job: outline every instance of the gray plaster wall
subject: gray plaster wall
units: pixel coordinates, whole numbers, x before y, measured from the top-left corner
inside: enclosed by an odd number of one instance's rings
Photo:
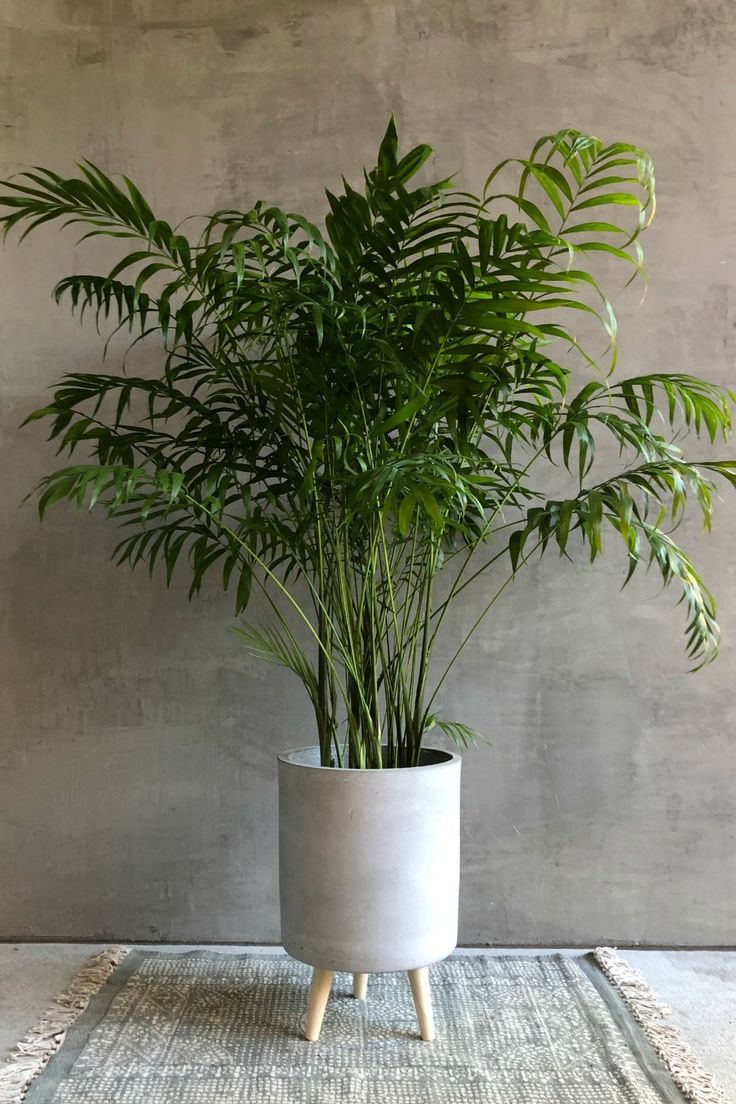
[[[681,369],[733,384],[736,265],[735,122],[736,8],[731,0],[515,0],[445,0],[438,2],[367,0],[4,0],[0,8],[2,174],[36,162],[67,172],[81,155],[133,178],[167,219],[265,197],[318,218],[323,188],[360,175],[394,110],[406,144],[427,140],[439,150],[432,168],[476,187],[501,156],[527,153],[535,136],[568,125],[647,146],[658,168],[660,209],[646,240],[651,285],[643,307],[631,293],[620,299],[624,371]],[[110,258],[100,250],[86,255],[69,236],[48,231],[2,253],[0,371],[2,393],[0,648],[0,937],[238,941],[277,941],[275,751],[311,741],[311,721],[297,684],[248,658],[228,632],[231,605],[212,587],[190,607],[182,580],[170,589],[107,562],[115,536],[101,518],[57,512],[40,528],[32,507],[18,502],[53,459],[39,432],[16,427],[61,372],[97,366],[101,346],[92,326],[82,329],[49,299],[55,278]],[[736,907],[734,844],[734,643],[736,639],[735,502],[722,505],[710,540],[691,526],[689,545],[719,598],[726,639],[720,660],[697,676],[689,676],[681,644],[682,615],[652,577],[619,594],[623,566],[616,556],[592,568],[549,558],[516,584],[447,687],[443,711],[487,732],[493,746],[466,755],[461,939],[494,944],[733,944]],[[475,593],[450,622],[445,653],[475,615]]]

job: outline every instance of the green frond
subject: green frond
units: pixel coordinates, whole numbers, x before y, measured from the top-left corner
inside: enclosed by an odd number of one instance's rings
[[[104,512],[121,527],[115,562],[188,576],[191,598],[209,577],[218,578],[240,616],[257,592],[273,614],[273,625],[237,629],[253,653],[293,670],[310,695],[324,764],[413,766],[430,722],[464,747],[477,737],[460,722],[441,722],[430,709],[452,664],[507,585],[537,550],[598,557],[615,541],[624,549],[629,575],[642,563],[679,588],[688,612],[686,647],[696,667],[716,654],[718,635],[713,598],[671,532],[692,509],[710,526],[716,484],[736,485],[736,460],[689,461],[682,448],[688,434],[708,444],[730,437],[733,393],[686,373],[617,373],[617,326],[612,289],[646,278],[641,238],[656,209],[654,171],[644,150],[566,129],[540,137],[527,156],[506,159],[490,172],[480,197],[427,175],[433,149],[422,143],[402,154],[393,118],[364,179],[327,194],[324,226],[265,202],[215,212],[186,234],[156,213],[135,184],[83,161],[71,178],[38,167],[0,184],[0,224],[23,237],[45,224],[78,227],[84,238],[108,238],[116,252],[103,272],[68,275],[54,289],[55,300],[106,331],[108,363],[123,332],[131,344],[159,338],[159,365],[147,375],[118,370],[68,373],[27,422],[45,422],[64,463],[36,488],[41,515],[59,502]],[[485,602],[441,677],[430,686],[433,648],[451,602],[508,551],[512,575]],[[552,463],[567,486],[548,502],[541,467]],[[435,577],[452,561],[452,582],[440,599]],[[611,476],[611,442],[621,457]]]

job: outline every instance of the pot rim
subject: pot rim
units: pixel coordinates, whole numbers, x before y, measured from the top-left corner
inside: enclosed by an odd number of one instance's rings
[[[420,770],[424,771],[446,769],[455,763],[460,764],[462,760],[460,753],[423,745],[422,750],[446,757],[438,762],[419,764],[415,766],[390,768],[386,767],[376,768],[327,767],[318,763],[299,762],[295,757],[306,752],[316,751],[319,757],[319,745],[308,745],[278,753],[276,757],[279,762],[289,766],[310,770],[330,772],[336,775],[357,775],[361,776],[376,775],[391,775],[398,771],[411,771]]]

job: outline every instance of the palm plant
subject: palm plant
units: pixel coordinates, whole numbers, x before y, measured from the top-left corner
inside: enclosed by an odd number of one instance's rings
[[[103,510],[122,525],[117,563],[163,565],[168,583],[177,563],[187,563],[194,595],[207,574],[216,570],[242,616],[255,587],[271,609],[268,624],[242,622],[237,631],[253,653],[289,668],[301,679],[313,706],[323,764],[373,768],[416,765],[425,734],[436,725],[462,744],[476,737],[466,725],[439,720],[435,704],[446,675],[482,619],[530,558],[552,547],[567,555],[583,546],[595,561],[606,530],[617,535],[630,577],[639,565],[654,565],[666,585],[676,584],[687,609],[687,651],[697,668],[714,656],[719,642],[713,597],[672,535],[690,496],[709,525],[715,476],[736,484],[736,460],[687,460],[677,442],[687,432],[713,440],[729,434],[731,393],[691,375],[670,373],[617,378],[615,312],[593,269],[597,258],[622,266],[631,280],[644,276],[639,236],[654,213],[654,175],[648,155],[629,143],[608,144],[569,129],[538,140],[528,158],[504,161],[490,173],[480,196],[454,189],[451,181],[408,187],[433,150],[423,144],[400,157],[393,119],[361,188],[327,195],[326,235],[304,217],[258,202],[248,211],[222,210],[203,220],[196,238],[158,218],[131,180],[115,181],[87,161],[71,179],[40,167],[4,183],[4,232],[54,221],[85,226],[84,236],[131,240],[135,246],[106,275],[74,274],[56,284],[55,298],[129,333],[132,345],[155,334],[162,344],[160,371],[151,378],[118,373],[69,373],[57,384],[52,401],[26,420],[50,420],[50,436],[69,457],[80,446],[87,456],[48,474],[38,486],[40,514],[59,501]],[[510,574],[482,603],[476,622],[430,685],[430,661],[449,606],[472,582],[506,556]],[[595,477],[596,444],[607,436],[618,449],[620,471]],[[567,494],[548,500],[537,472],[552,463],[567,476]],[[598,349],[574,335],[578,320],[592,321]],[[446,567],[451,581],[443,598],[435,594],[436,577]]]

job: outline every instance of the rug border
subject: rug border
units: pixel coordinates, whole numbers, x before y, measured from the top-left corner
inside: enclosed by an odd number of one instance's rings
[[[706,1069],[687,1043],[680,1030],[669,1021],[671,1010],[660,1001],[643,975],[620,955],[615,947],[599,947],[590,955],[586,956],[606,979],[612,991],[624,1005],[640,1030],[645,1036],[672,1080],[690,1104],[730,1104],[726,1092]]]
[[[665,1104],[686,1104],[688,1098],[654,1048],[646,1033],[633,1014],[632,1009],[604,972],[596,957],[595,951],[574,958],[576,965],[586,976],[596,990],[642,1071]]]
[[[128,947],[117,945],[96,954],[76,973],[67,987],[50,1005],[34,1027],[24,1035],[5,1061],[0,1064],[0,1104],[19,1104],[27,1098],[29,1092],[51,1060],[55,1058],[69,1034],[83,1016],[90,1003],[118,969],[130,952]]]
[[[126,955],[90,998],[86,1006],[69,1027],[58,1048],[37,1072],[19,1100],[23,1104],[47,1104],[78,1058],[92,1031],[107,1013],[112,1002],[135,971],[145,956],[135,949],[127,949]],[[0,1104],[6,1103],[0,1097]]]
[[[146,957],[190,957],[213,952],[212,947],[181,951],[163,948],[134,948],[118,946],[94,956],[48,1010],[37,1028],[27,1034],[0,1068],[0,1104],[50,1104],[53,1094],[74,1064],[92,1031],[107,1013],[112,1002]],[[689,1049],[675,1027],[662,1022],[668,1014],[642,976],[611,948],[599,948],[587,954],[571,955],[554,954],[542,957],[564,959],[577,965],[598,992],[648,1079],[665,1104],[729,1104],[726,1096]],[[244,952],[236,954],[217,950],[213,953],[244,959],[277,960],[285,956],[277,954]],[[15,1078],[4,1091],[1,1075],[16,1062],[24,1072],[19,1083]],[[521,954],[503,956],[510,959],[526,959],[537,955]],[[493,955],[472,956],[487,959]]]

